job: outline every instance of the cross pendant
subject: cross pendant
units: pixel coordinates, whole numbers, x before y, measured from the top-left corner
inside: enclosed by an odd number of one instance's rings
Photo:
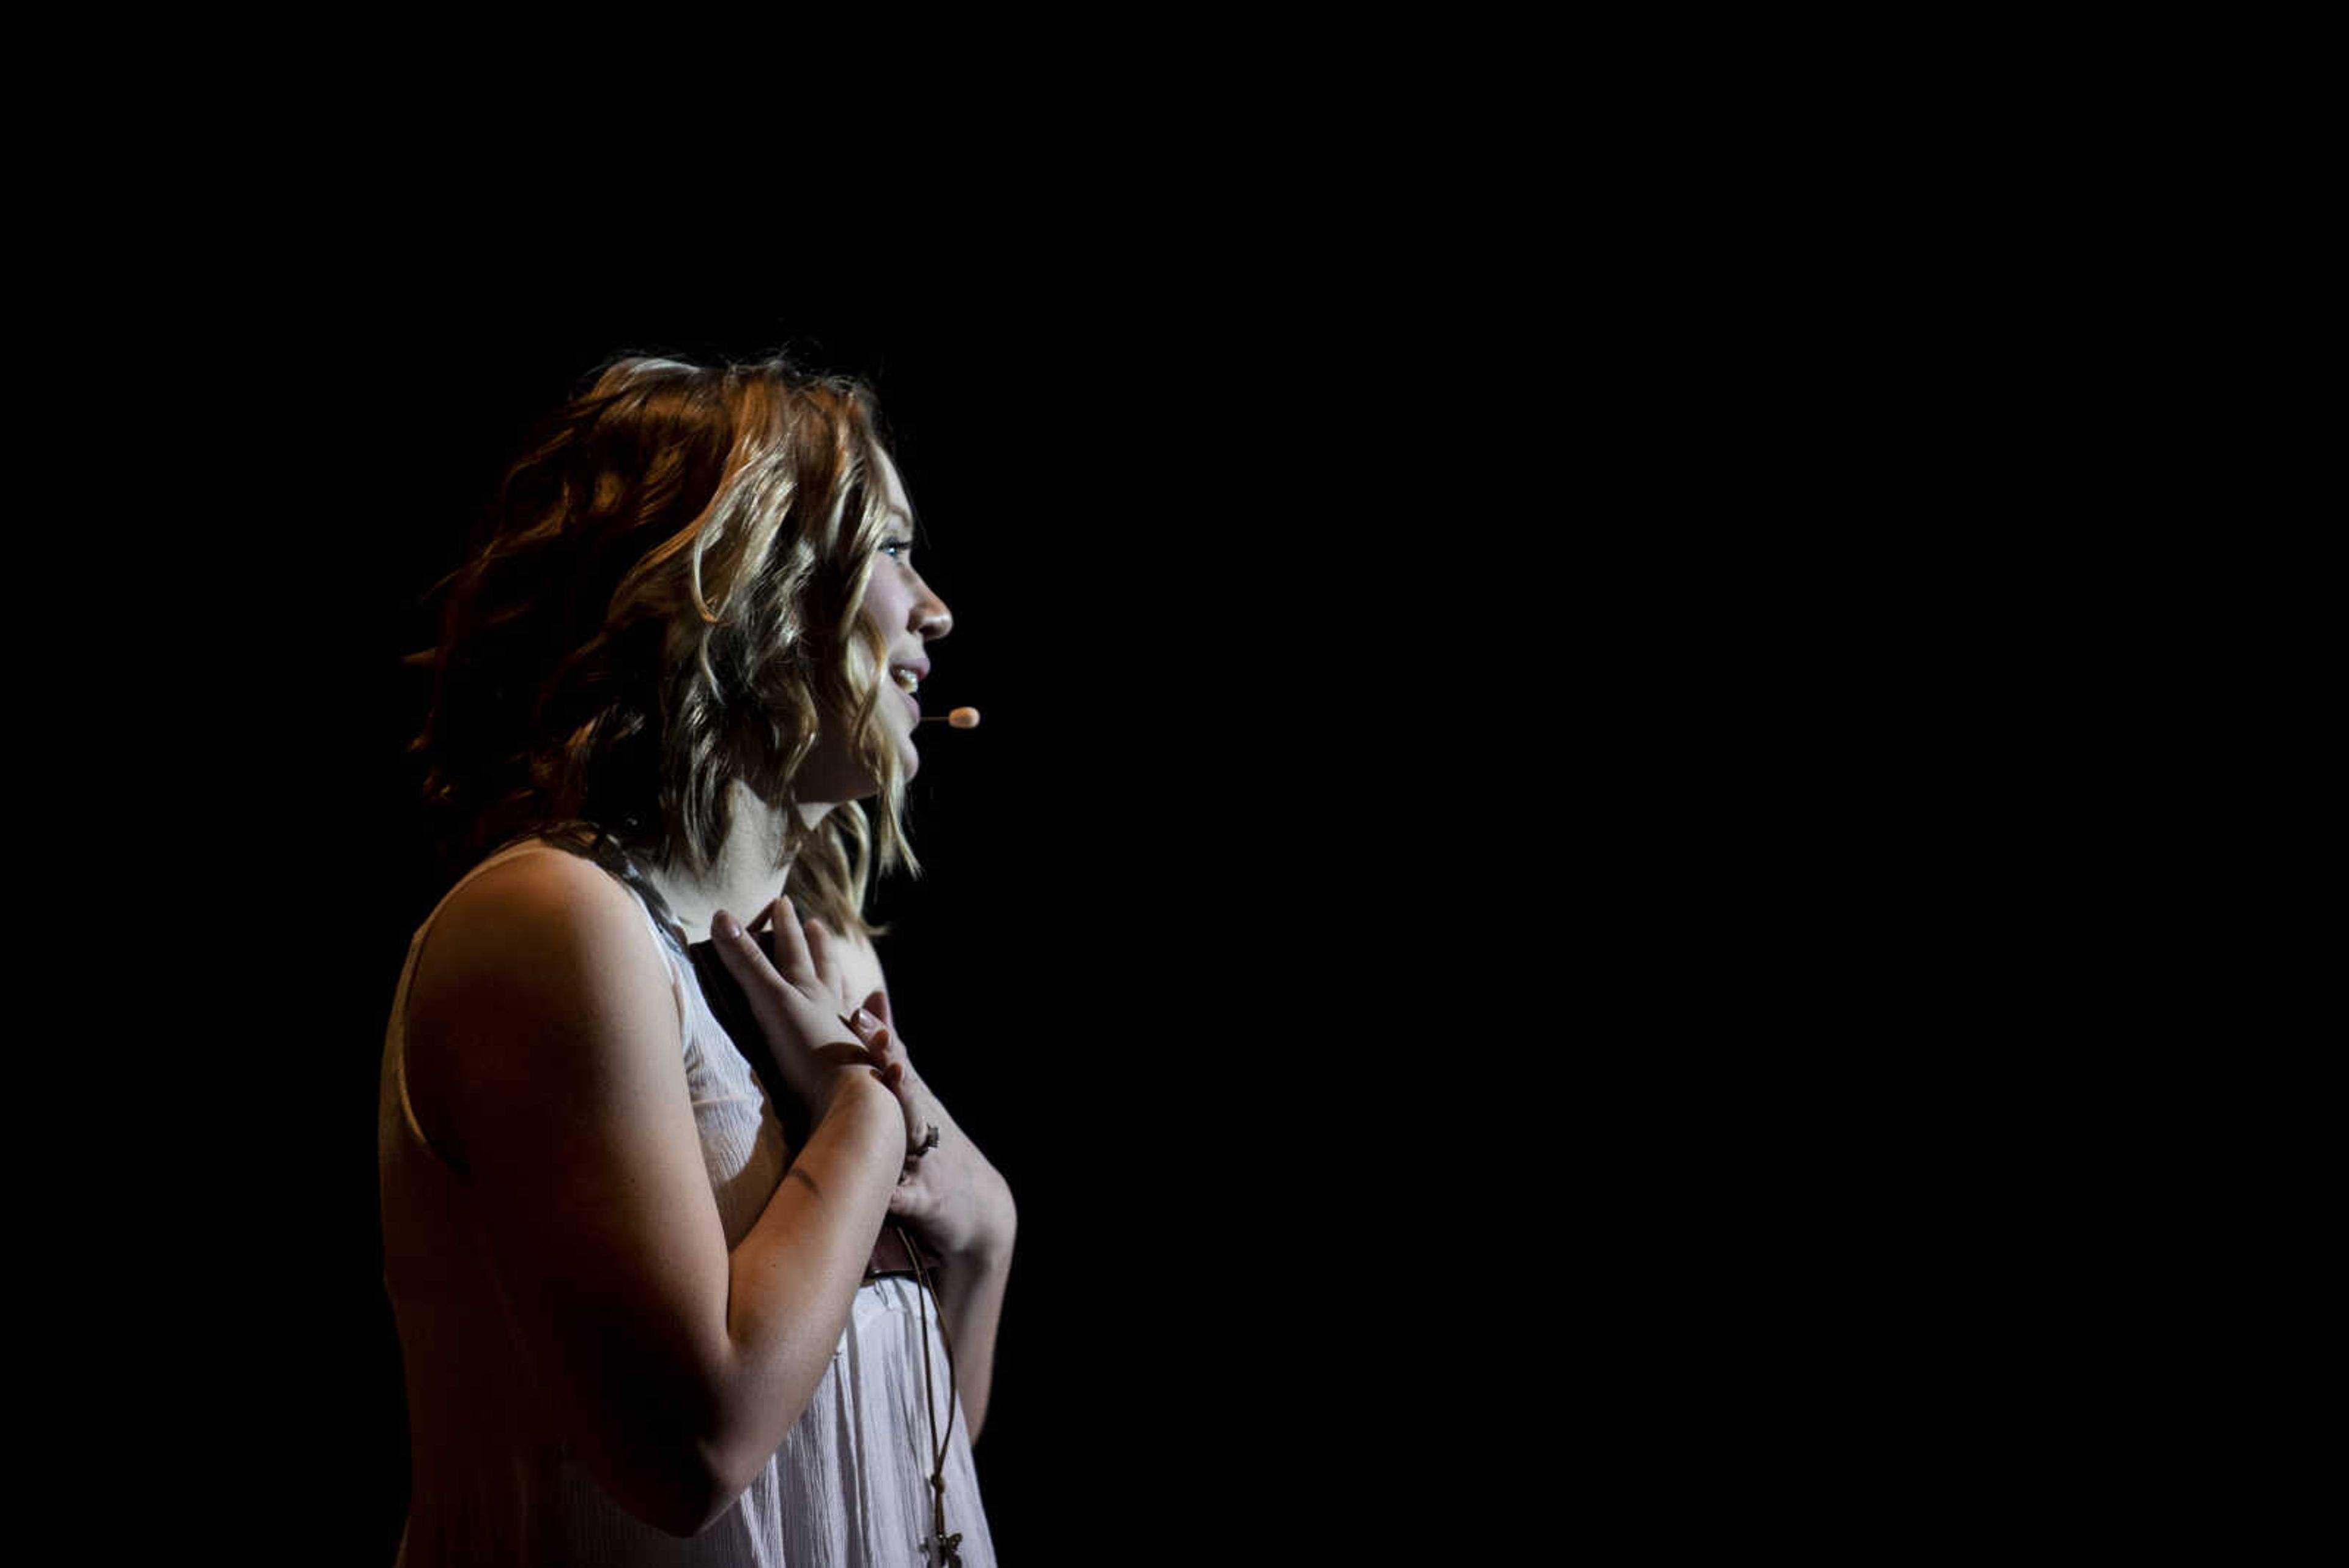
[[[933,1490],[933,1537],[922,1542],[926,1554],[936,1552],[927,1559],[938,1568],[962,1568],[957,1548],[962,1536],[960,1532],[948,1534],[945,1528],[945,1485],[942,1471],[930,1478]]]

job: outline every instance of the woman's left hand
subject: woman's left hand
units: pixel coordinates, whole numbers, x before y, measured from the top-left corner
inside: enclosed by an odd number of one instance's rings
[[[908,1158],[889,1202],[888,1214],[911,1228],[947,1258],[974,1259],[992,1256],[1009,1249],[1017,1222],[1009,1185],[955,1122],[918,1075],[892,1023],[885,992],[875,990],[862,1005],[874,1023],[868,1028],[849,1013],[859,1040],[885,1063],[903,1069],[886,1076],[909,1115],[909,1132],[916,1137],[932,1125],[939,1131],[937,1147]]]

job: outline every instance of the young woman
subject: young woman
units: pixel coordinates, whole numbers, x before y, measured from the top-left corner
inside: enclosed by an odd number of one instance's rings
[[[930,644],[953,622],[914,566],[912,512],[861,386],[769,363],[716,368],[633,358],[605,369],[507,477],[482,545],[449,583],[429,720],[417,743],[459,880],[414,935],[387,1032],[378,1134],[387,1281],[403,1349],[413,1487],[399,1563],[991,1564],[994,1556],[973,1467],[1017,1219],[1009,1188],[926,1087],[892,1030],[887,986],[862,907],[875,870],[916,866],[901,826]]]

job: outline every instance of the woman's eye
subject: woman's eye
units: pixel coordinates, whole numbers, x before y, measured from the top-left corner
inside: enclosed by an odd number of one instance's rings
[[[902,559],[904,553],[911,551],[913,542],[906,539],[889,538],[883,541],[878,547],[880,553],[891,556],[893,559]]]

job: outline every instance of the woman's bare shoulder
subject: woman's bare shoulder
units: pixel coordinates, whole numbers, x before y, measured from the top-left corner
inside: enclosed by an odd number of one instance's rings
[[[649,952],[644,922],[632,894],[587,859],[548,845],[530,846],[472,876],[449,896],[433,919],[414,983],[425,985],[429,972],[442,984],[484,968],[502,972],[513,961],[579,956],[584,950],[602,961],[625,961],[628,955]]]
[[[470,878],[440,906],[411,977],[405,1026],[410,1093],[426,1132],[462,1143],[460,1102],[486,1102],[496,1083],[523,1082],[550,1070],[592,1070],[595,1055],[655,1051],[674,1061],[681,1051],[669,976],[635,897],[590,861],[550,846],[519,853]]]

